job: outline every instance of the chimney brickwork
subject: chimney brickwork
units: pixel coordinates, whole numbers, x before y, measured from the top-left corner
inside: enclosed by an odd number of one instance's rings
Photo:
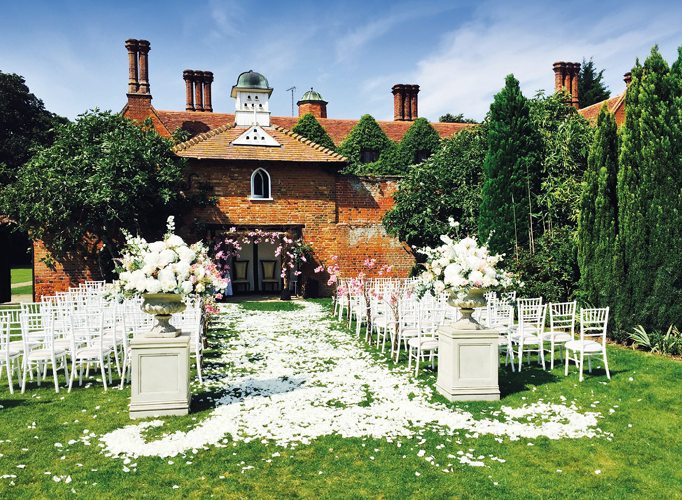
[[[208,71],[203,71],[203,89],[204,111],[207,112],[213,112],[212,104],[211,91],[211,85],[213,81],[213,73]]]
[[[632,80],[632,76],[631,72],[628,72],[624,74],[624,81],[626,85],[626,90],[630,85]]]
[[[194,70],[183,70],[183,78],[186,84],[186,111],[195,111],[194,102],[193,86],[194,82]]]
[[[419,91],[419,85],[397,84],[392,87],[392,93],[394,97],[394,121],[413,121],[417,119],[418,115],[418,102],[417,95]]]
[[[139,88],[137,59],[138,45],[138,41],[134,39],[128,39],[124,42],[128,51],[129,72],[128,93],[137,93]]]
[[[581,64],[576,62],[575,63],[559,61],[553,64],[553,70],[555,74],[555,92],[565,91],[570,98],[570,104],[579,110],[578,80]]]
[[[151,97],[148,72],[148,53],[150,49],[150,44],[147,40],[126,39],[125,44],[128,53],[129,71],[128,90],[127,95],[128,99],[126,116],[135,120],[142,121],[150,116],[151,112]]]
[[[203,71],[195,70],[194,73],[194,82],[195,98],[195,102],[194,106],[196,111],[204,111],[203,100],[203,77],[204,73]]]

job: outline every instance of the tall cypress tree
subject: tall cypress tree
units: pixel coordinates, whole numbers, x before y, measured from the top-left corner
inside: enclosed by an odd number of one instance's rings
[[[632,72],[633,79],[626,96],[626,119],[623,129],[618,182],[619,214],[619,248],[622,252],[622,272],[626,279],[619,295],[618,322],[625,329],[641,323],[646,328],[665,329],[672,323],[680,325],[682,318],[682,254],[679,248],[682,237],[682,159],[681,150],[682,140],[679,72],[680,62],[676,63],[672,73],[655,46],[642,67],[638,61]]]
[[[614,257],[617,232],[617,212],[618,138],[615,118],[604,103],[598,116],[596,132],[588,155],[588,168],[585,174],[581,199],[578,232],[578,258],[581,274],[581,287],[590,302],[597,307],[613,306],[614,294],[616,290],[616,279],[614,275]]]
[[[484,165],[484,180],[479,219],[479,232],[482,239],[491,234],[489,244],[490,250],[495,253],[510,253],[518,245],[523,246],[529,242],[531,231],[531,199],[537,191],[537,173],[540,144],[539,139],[530,119],[530,109],[528,101],[522,94],[518,82],[513,75],[508,75],[503,90],[496,95],[490,109],[489,120],[488,152]]]
[[[579,104],[581,108],[606,100],[610,97],[610,92],[603,82],[603,74],[604,70],[597,72],[592,59],[588,62],[583,58],[581,67],[578,78],[578,88]]]

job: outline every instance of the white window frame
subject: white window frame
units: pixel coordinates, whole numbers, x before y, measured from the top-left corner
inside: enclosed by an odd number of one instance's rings
[[[272,185],[271,178],[269,174],[265,169],[261,168],[257,168],[251,175],[251,193],[250,200],[273,200],[272,196]],[[268,192],[258,196],[255,192],[255,183],[256,175],[259,174],[267,178],[268,186]]]

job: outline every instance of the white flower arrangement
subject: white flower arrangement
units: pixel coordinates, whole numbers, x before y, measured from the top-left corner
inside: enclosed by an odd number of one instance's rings
[[[437,295],[448,290],[452,295],[462,299],[467,296],[471,289],[485,289],[499,286],[506,287],[512,285],[514,275],[496,267],[504,255],[490,255],[487,248],[483,246],[479,247],[475,238],[468,237],[456,242],[446,235],[441,235],[440,239],[444,244],[434,249],[427,247],[416,251],[427,256],[427,261],[423,266],[427,269],[420,276],[416,289],[420,296],[427,292]],[[456,227],[456,223],[450,222],[450,227]]]
[[[217,294],[220,295],[229,282],[222,278],[218,270],[207,254],[208,249],[200,242],[188,246],[181,237],[174,234],[174,217],[169,216],[167,226],[167,232],[162,241],[148,243],[142,238],[133,236],[125,230],[126,244],[115,271],[119,273],[119,279],[114,286],[114,293],[125,297],[138,296],[144,294],[169,293],[195,297]]]

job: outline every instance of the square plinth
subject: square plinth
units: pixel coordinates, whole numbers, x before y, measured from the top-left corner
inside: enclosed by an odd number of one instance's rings
[[[500,395],[498,376],[498,365],[499,361],[498,342],[499,333],[495,330],[459,330],[447,325],[439,328],[438,375],[436,390],[450,401],[472,401],[481,400],[485,401],[500,400]]]
[[[189,413],[191,395],[189,374],[190,370],[190,333],[180,333],[179,337],[169,338],[149,338],[142,336],[138,336],[131,340],[131,394],[130,417],[134,419],[152,416],[179,415],[185,415]]]

